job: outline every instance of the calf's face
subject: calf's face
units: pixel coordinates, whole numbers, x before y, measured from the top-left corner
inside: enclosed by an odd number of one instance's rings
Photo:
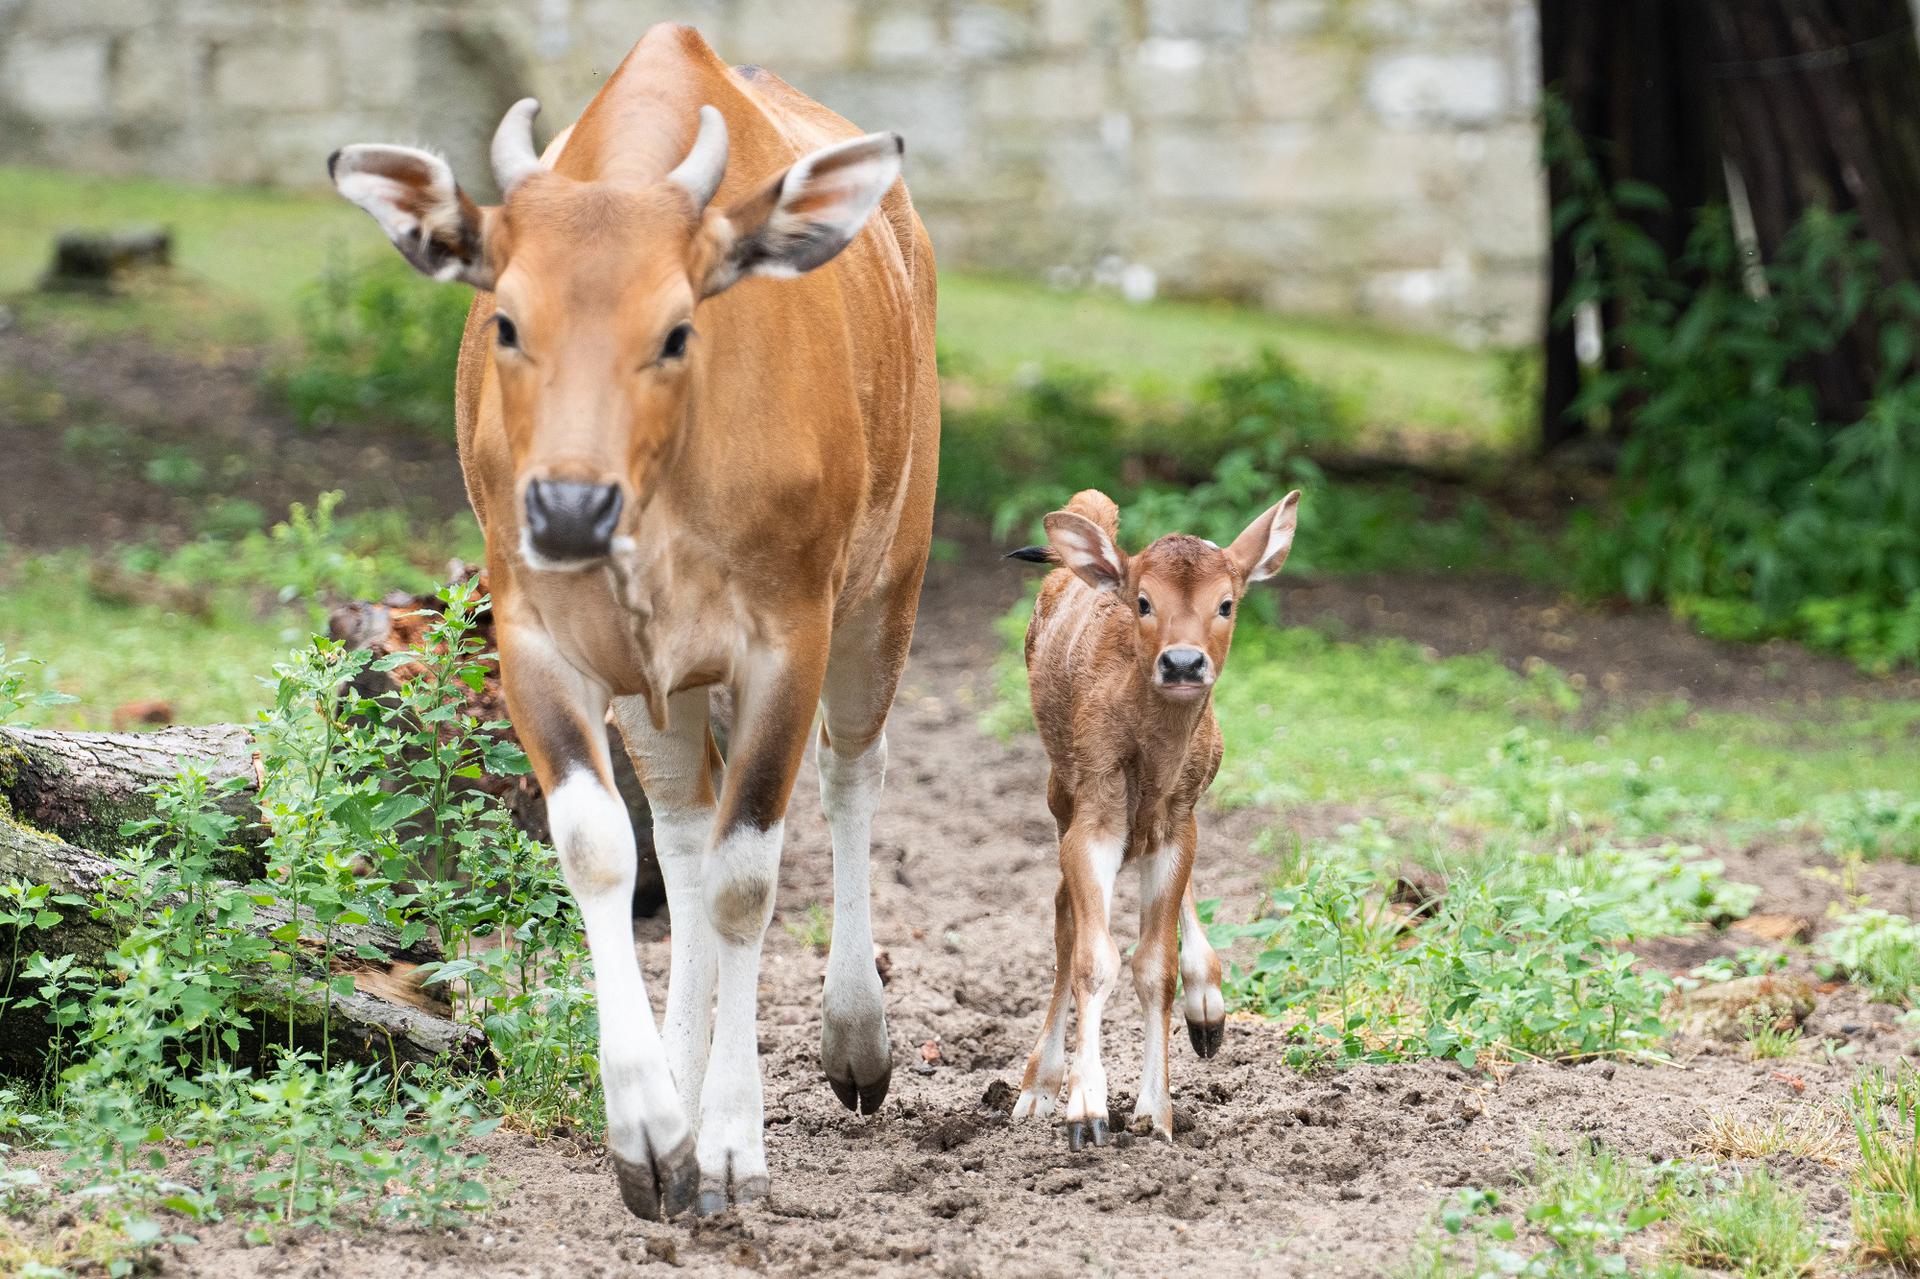
[[[1141,678],[1161,697],[1175,703],[1200,700],[1208,694],[1226,664],[1241,600],[1249,584],[1276,575],[1288,555],[1296,523],[1299,493],[1294,491],[1256,518],[1228,548],[1181,533],[1162,537],[1137,555],[1126,556],[1100,526],[1075,511],[1057,511],[1045,519],[1050,541],[1061,562],[1094,589],[1114,593],[1131,610],[1135,628],[1135,656]]]
[[[873,134],[815,150],[728,208],[708,207],[727,170],[727,126],[715,107],[701,107],[698,133],[682,164],[652,183],[582,181],[555,172],[533,153],[531,123],[538,106],[529,98],[507,112],[491,151],[504,205],[482,209],[463,193],[441,157],[412,148],[357,144],[334,154],[328,168],[340,193],[372,214],[410,263],[425,274],[495,293],[495,313],[487,323],[521,529],[521,557],[535,568],[562,569],[592,565],[620,548],[685,425],[695,364],[709,357],[693,323],[697,303],[748,276],[791,277],[827,263],[853,239],[900,172],[901,144],[897,134]]]

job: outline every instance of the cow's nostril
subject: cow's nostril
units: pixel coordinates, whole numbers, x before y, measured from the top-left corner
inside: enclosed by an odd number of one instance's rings
[[[1197,648],[1181,647],[1165,650],[1159,655],[1158,664],[1162,681],[1169,683],[1192,683],[1203,682],[1206,674],[1207,658],[1205,652]]]
[[[536,551],[551,559],[592,559],[608,554],[623,506],[623,495],[617,485],[580,483],[568,481],[533,481],[528,484],[525,502],[527,536]]]

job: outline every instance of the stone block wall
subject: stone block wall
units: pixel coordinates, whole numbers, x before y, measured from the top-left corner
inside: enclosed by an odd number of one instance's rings
[[[682,0],[0,0],[0,158],[219,181],[315,185],[329,150],[355,139],[423,142],[447,153],[476,195],[486,193],[485,144],[502,108],[526,91],[542,96],[549,129],[579,110],[641,31],[658,19],[693,22],[728,59],[762,63],[866,127],[898,129],[908,139],[908,177],[943,262],[1072,282],[1125,278],[1133,291],[1234,297],[1285,310],[1373,318],[1471,340],[1526,340],[1538,322],[1546,227],[1533,121],[1537,83],[1533,0]]]

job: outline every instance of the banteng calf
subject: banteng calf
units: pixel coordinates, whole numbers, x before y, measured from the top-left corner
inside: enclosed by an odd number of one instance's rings
[[[1043,584],[1025,642],[1033,709],[1050,763],[1048,803],[1059,827],[1061,875],[1055,897],[1056,973],[1047,1019],[1026,1067],[1014,1119],[1051,1114],[1063,1081],[1067,1086],[1067,1135],[1071,1149],[1108,1140],[1107,1079],[1100,1055],[1100,1018],[1121,964],[1109,925],[1114,882],[1124,863],[1138,867],[1142,918],[1132,974],[1145,1017],[1145,1052],[1133,1128],[1171,1140],[1172,1118],[1167,1047],[1176,971],[1184,983],[1183,1009],[1190,1039],[1203,1059],[1217,1053],[1225,1031],[1220,965],[1198,921],[1190,881],[1197,840],[1195,807],[1217,771],[1223,749],[1210,695],[1227,659],[1238,605],[1249,584],[1277,574],[1289,552],[1296,524],[1297,491],[1263,513],[1226,549],[1192,536],[1170,534],[1131,558],[1117,547],[1118,510],[1107,496],[1088,489],[1044,520],[1051,545],[1015,551],[1012,557],[1061,566]],[[1071,1075],[1066,1070],[1066,1000],[1070,989],[1078,1015],[1079,1040]]]

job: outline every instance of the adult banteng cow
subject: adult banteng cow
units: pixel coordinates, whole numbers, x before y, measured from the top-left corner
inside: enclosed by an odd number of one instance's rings
[[[510,714],[548,797],[553,842],[582,915],[598,986],[608,1140],[625,1203],[638,1215],[715,1210],[762,1195],[768,1186],[755,1025],[761,942],[773,909],[785,808],[819,709],[818,766],[833,846],[834,926],[823,1004],[822,1065],[841,1102],[871,1112],[887,1093],[891,1058],[868,921],[869,832],[886,762],[885,721],[907,651],[928,549],[938,440],[934,257],[899,176],[901,139],[857,130],[767,72],[726,67],[694,30],[664,25],[647,32],[575,123],[536,158],[530,99],[509,110],[491,146],[503,205],[478,207],[438,156],[405,146],[348,146],[328,161],[339,192],[369,212],[418,270],[479,289],[462,340],[456,399],[460,461],[484,533]],[[636,958],[629,912],[634,836],[610,781],[602,725],[610,706],[648,793],[672,921],[672,970],[663,1029],[657,1030]],[[729,687],[735,714],[724,766],[708,726],[708,689]]]

